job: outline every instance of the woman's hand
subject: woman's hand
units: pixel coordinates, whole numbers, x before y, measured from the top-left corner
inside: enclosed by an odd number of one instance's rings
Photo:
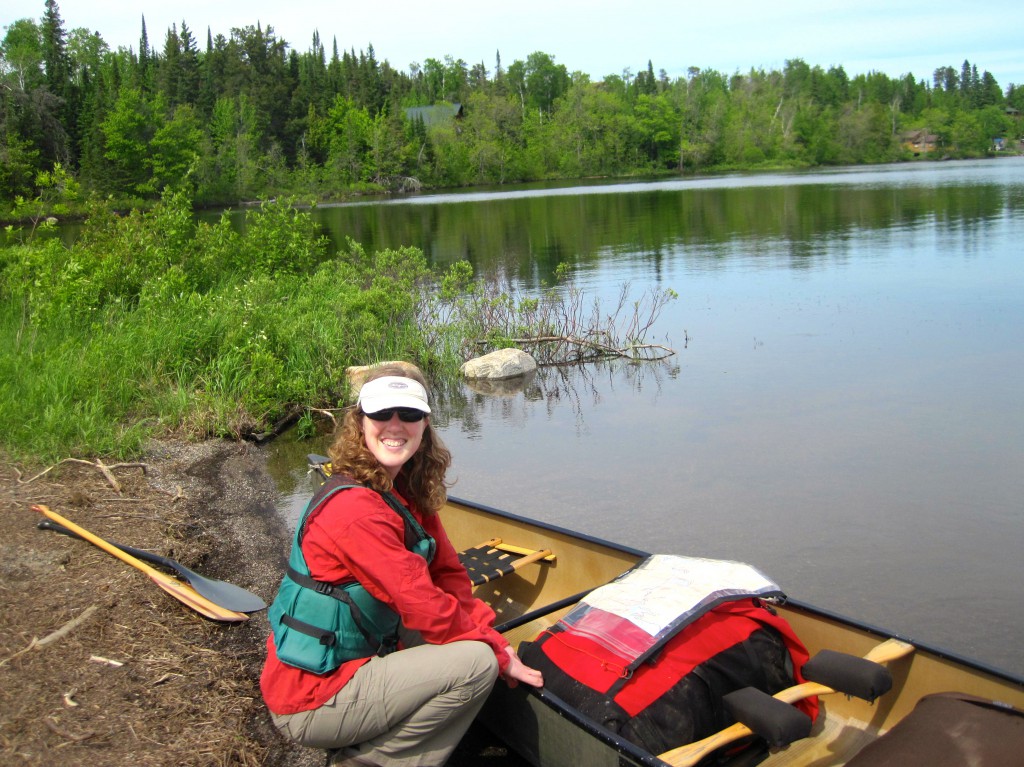
[[[543,677],[541,672],[525,665],[511,646],[506,646],[505,651],[510,659],[510,663],[505,670],[503,676],[509,687],[516,687],[520,681],[534,687],[539,687],[543,686]]]

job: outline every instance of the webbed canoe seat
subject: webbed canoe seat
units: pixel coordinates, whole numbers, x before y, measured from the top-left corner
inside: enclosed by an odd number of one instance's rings
[[[459,554],[460,561],[467,571],[474,587],[489,582],[509,574],[531,563],[541,561],[554,562],[555,556],[550,549],[531,550],[505,543],[499,538],[493,538],[479,545],[467,549]]]
[[[467,571],[474,587],[508,575],[529,564],[542,561],[552,562],[556,559],[554,554],[550,549],[533,550],[506,543],[501,538],[493,538],[459,553],[460,561]],[[324,456],[309,453],[307,460],[311,471],[315,472],[325,481],[330,475],[330,459]]]

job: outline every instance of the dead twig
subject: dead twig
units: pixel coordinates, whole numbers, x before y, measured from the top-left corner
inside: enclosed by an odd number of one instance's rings
[[[103,657],[104,656],[91,655],[89,659],[90,661],[115,667],[120,667],[124,665],[123,662]]]
[[[117,493],[121,494],[121,487],[113,473],[113,469],[124,468],[141,468],[146,473],[147,467],[146,463],[119,463],[108,466],[97,458],[94,462],[82,459],[72,458],[67,458],[49,467],[27,480],[23,480],[21,471],[14,466],[18,484],[23,485],[29,484],[44,476],[57,467],[65,463],[76,463],[99,469],[109,483]]]
[[[15,658],[34,649],[40,649],[61,639],[89,619],[98,608],[96,605],[91,605],[80,614],[67,622],[63,626],[47,635],[42,639],[33,638],[28,646],[14,654],[0,661],[0,668]]]
[[[37,647],[42,647],[58,641],[89,619],[94,614],[98,608],[96,605],[91,605],[80,614],[66,623],[60,628],[35,643]]]
[[[657,319],[666,305],[679,296],[670,289],[650,288],[637,299],[631,299],[629,282],[622,285],[617,298],[609,307],[596,298],[590,301],[570,277],[558,287],[527,294],[507,280],[483,284],[439,308],[434,303],[434,316],[424,318],[427,327],[445,312],[450,313],[453,325],[462,328],[461,354],[475,356],[481,352],[508,346],[526,348],[540,367],[589,363],[618,358],[635,363],[661,361],[677,353],[666,345],[646,343]]]
[[[67,741],[74,743],[83,741],[95,737],[96,733],[92,731],[87,731],[79,735],[75,735],[58,726],[56,722],[49,718],[43,718],[44,725],[55,734]]]
[[[174,493],[158,488],[152,488],[154,491],[171,497],[171,501],[172,505],[181,499],[186,497],[181,486],[177,486]]]
[[[336,428],[337,422],[335,417],[331,409],[325,409],[309,407],[309,411],[319,413],[329,418],[332,423]]]
[[[577,359],[612,358],[618,357],[636,360],[651,361],[656,361],[675,355],[675,350],[659,344],[635,343],[623,348],[565,335],[557,336],[540,336],[508,339],[509,343],[520,345],[539,345],[559,343],[577,348]]]

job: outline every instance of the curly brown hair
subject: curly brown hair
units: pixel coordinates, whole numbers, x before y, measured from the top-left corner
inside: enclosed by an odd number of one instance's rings
[[[440,510],[447,500],[448,483],[445,476],[451,461],[451,454],[434,431],[428,417],[419,449],[402,468],[398,478],[401,490],[423,514],[433,514]],[[383,493],[392,491],[394,484],[384,469],[366,446],[363,425],[364,414],[357,404],[346,409],[335,433],[333,442],[328,451],[333,473],[350,477],[359,483]],[[424,376],[417,366],[405,362],[384,364],[370,369],[363,380],[363,384],[384,376],[399,376],[413,379],[429,390]]]

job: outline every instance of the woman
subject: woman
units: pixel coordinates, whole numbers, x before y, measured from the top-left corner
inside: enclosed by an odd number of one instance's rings
[[[478,712],[499,674],[513,687],[519,682],[541,686],[541,673],[524,665],[505,639],[493,629],[494,611],[472,596],[470,581],[436,514],[446,500],[445,473],[452,459],[430,425],[427,390],[422,373],[412,365],[375,367],[361,387],[357,404],[346,411],[331,448],[332,479],[310,504],[296,534],[289,571],[270,614],[273,631],[261,680],[262,693],[277,728],[302,745],[334,750],[333,765],[442,766]],[[325,612],[338,614],[330,631],[323,628]]]

